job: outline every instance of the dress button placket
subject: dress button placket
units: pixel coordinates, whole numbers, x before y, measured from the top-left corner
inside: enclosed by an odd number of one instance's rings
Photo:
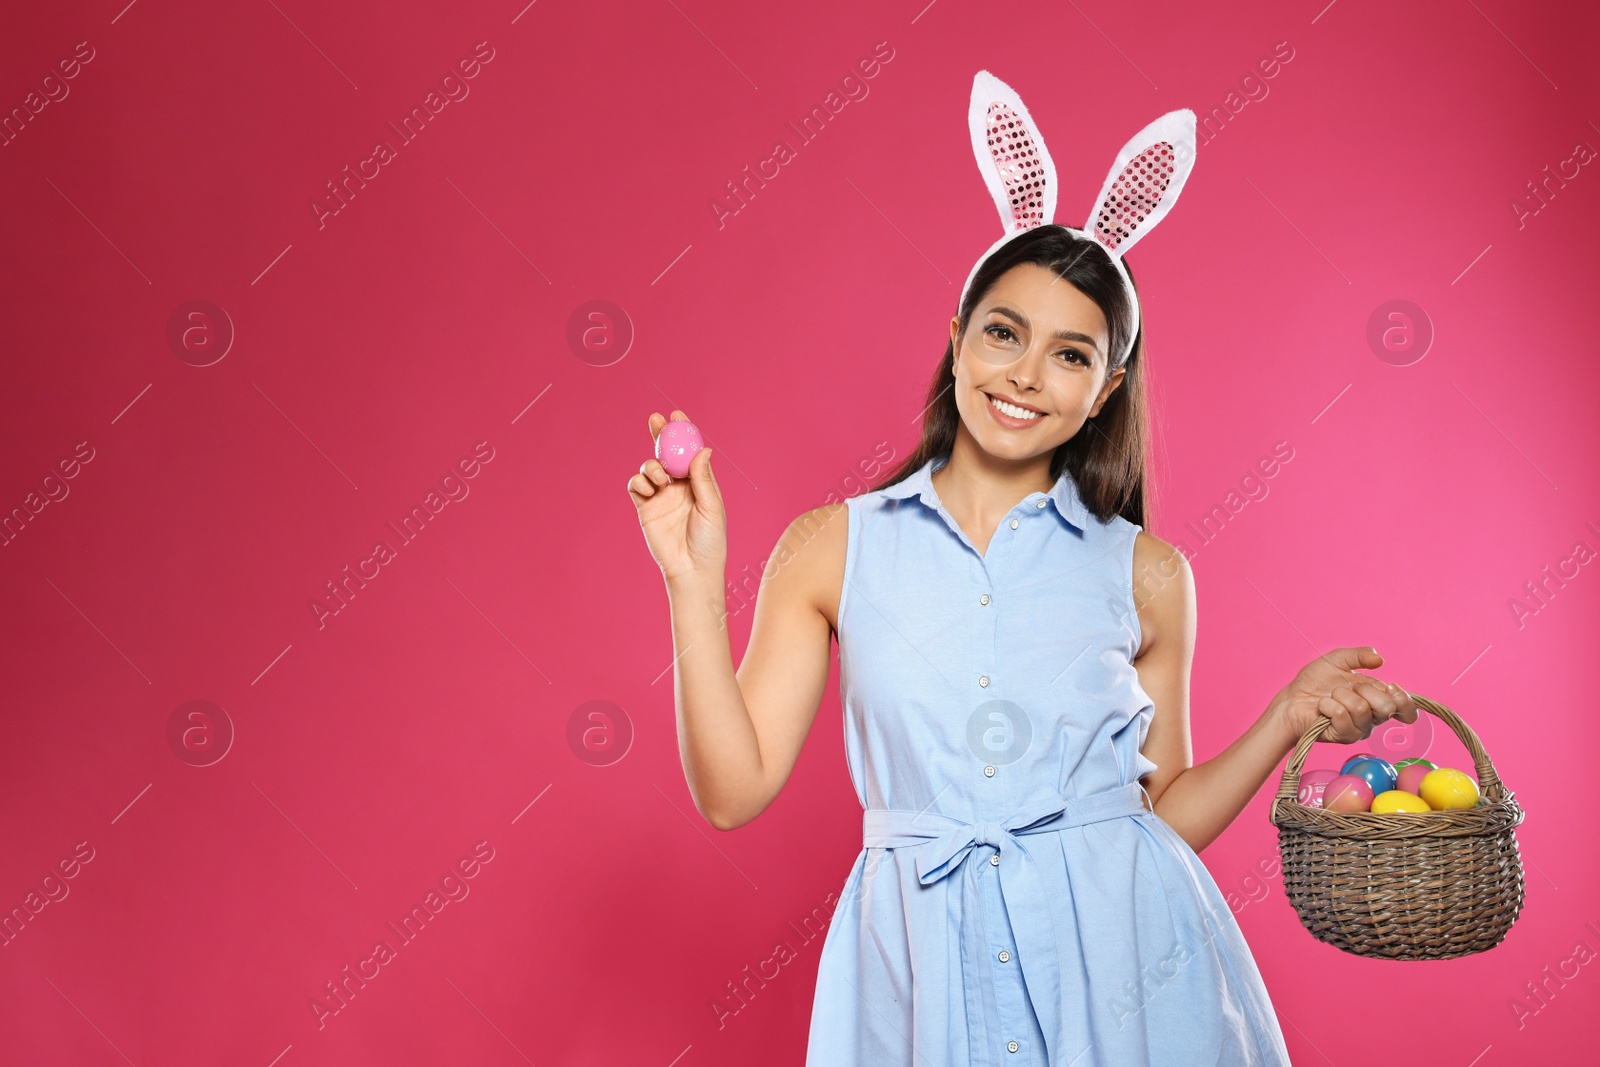
[[[983,1028],[985,1041],[1003,1045],[1010,1051],[1021,1050],[1021,1037],[1033,1036],[1036,1040],[1023,974],[1016,962],[1016,951],[1008,923],[1010,919],[1001,897],[998,871],[995,876],[984,880],[981,893],[984,928],[995,935],[989,960],[991,981],[986,983],[994,992],[996,1013]],[[989,857],[989,864],[999,866],[999,855],[995,853]]]
[[[1040,1039],[1031,1016],[1022,974],[1008,926],[1009,917],[1000,898],[1001,858],[998,849],[992,849],[987,859],[992,872],[983,881],[984,915],[986,928],[998,934],[991,946],[990,964],[998,1014],[993,1020],[997,1028],[984,1027],[987,1048],[1003,1044],[1008,1054],[1022,1051],[1022,1038]],[[993,546],[997,551],[980,563],[979,606],[987,608],[994,604],[993,580],[1005,568],[1010,542],[997,537]],[[977,646],[991,649],[990,655],[998,655],[999,613],[975,615]],[[1003,809],[1007,789],[996,764],[983,764],[982,773],[994,791],[983,805],[999,804]],[[1020,1058],[1030,1064],[1040,1063],[1040,1046],[1030,1045],[1028,1055]],[[978,675],[979,689],[991,689],[993,678],[988,672]],[[1014,517],[1006,519],[1004,528],[1018,530],[1021,521]],[[1002,665],[992,660],[987,666],[994,671]],[[992,816],[1000,809],[985,813]]]

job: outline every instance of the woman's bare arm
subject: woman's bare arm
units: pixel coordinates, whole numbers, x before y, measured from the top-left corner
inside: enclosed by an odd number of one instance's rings
[[[1134,550],[1135,595],[1144,642],[1135,664],[1142,685],[1156,707],[1142,752],[1158,766],[1143,781],[1157,812],[1197,853],[1217,838],[1238,816],[1313,721],[1322,714],[1334,721],[1323,739],[1350,744],[1368,737],[1376,724],[1396,715],[1404,722],[1414,722],[1418,710],[1406,691],[1355,671],[1382,665],[1382,657],[1369,647],[1335,649],[1306,665],[1244,733],[1216,756],[1194,766],[1189,725],[1189,680],[1195,639],[1196,611],[1193,577],[1187,562],[1175,548],[1141,531]]]
[[[686,780],[697,809],[714,826],[725,831],[746,824],[769,805],[788,779],[819,706],[829,671],[832,627],[836,620],[848,529],[848,510],[845,504],[827,505],[799,517],[785,530],[765,568],[758,591],[749,646],[738,672],[733,669],[727,625],[726,595],[727,523],[724,503],[712,468],[713,450],[705,447],[691,456],[686,477],[670,478],[658,457],[645,460],[627,485],[650,551],[667,584],[674,648],[674,687],[677,733]],[[647,421],[653,443],[669,419],[654,411]],[[688,421],[683,411],[672,411],[672,419]]]
[[[848,523],[844,504],[819,508],[795,519],[780,538],[760,580],[749,643],[737,672],[732,668],[723,576],[692,573],[667,580],[676,658],[675,696],[679,746],[686,779],[699,811],[716,828],[727,831],[747,824],[770,805],[789,778],[816,715],[829,674],[832,630],[829,618],[836,612]]]

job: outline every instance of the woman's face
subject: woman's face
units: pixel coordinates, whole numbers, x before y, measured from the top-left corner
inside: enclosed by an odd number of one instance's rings
[[[1008,269],[975,308],[964,336],[959,334],[959,318],[951,321],[956,401],[965,428],[983,449],[994,456],[1020,460],[1051,452],[1079,432],[1086,420],[1096,414],[1126,374],[1121,368],[1108,376],[1108,330],[1100,307],[1074,286],[1046,268],[1030,263]],[[995,404],[998,400],[1027,410],[1006,412]]]

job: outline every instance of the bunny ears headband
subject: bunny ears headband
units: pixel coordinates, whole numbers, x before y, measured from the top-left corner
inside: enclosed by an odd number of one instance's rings
[[[1134,136],[1118,153],[1083,229],[1063,226],[1074,235],[1093,240],[1107,252],[1127,291],[1133,310],[1133,324],[1122,353],[1114,353],[1113,367],[1121,365],[1128,356],[1140,324],[1139,302],[1121,258],[1168,213],[1194,168],[1196,117],[1190,109],[1179,109],[1159,117]],[[1035,123],[1015,91],[987,71],[979,71],[974,78],[968,118],[973,148],[980,171],[1000,213],[1005,232],[973,266],[960,297],[963,304],[976,273],[995,251],[1024,230],[1055,221],[1057,180],[1054,164]]]

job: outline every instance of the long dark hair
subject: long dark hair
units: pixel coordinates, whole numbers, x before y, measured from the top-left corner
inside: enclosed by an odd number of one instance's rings
[[[1146,472],[1148,428],[1142,321],[1125,362],[1126,376],[1098,412],[1076,435],[1056,448],[1049,468],[1052,480],[1068,470],[1086,507],[1103,523],[1116,514],[1143,528],[1149,509]],[[1032,263],[1049,269],[1093,300],[1105,315],[1113,359],[1126,345],[1134,311],[1107,252],[1093,240],[1076,236],[1057,224],[1031,227],[997,250],[980,268],[960,309],[958,337],[964,336],[974,310],[1000,276],[1018,264]],[[935,456],[946,460],[951,453],[960,419],[954,391],[954,342],[950,342],[928,388],[921,440],[906,461],[871,492],[899,483]],[[1118,368],[1114,362],[1107,367],[1108,376]]]

